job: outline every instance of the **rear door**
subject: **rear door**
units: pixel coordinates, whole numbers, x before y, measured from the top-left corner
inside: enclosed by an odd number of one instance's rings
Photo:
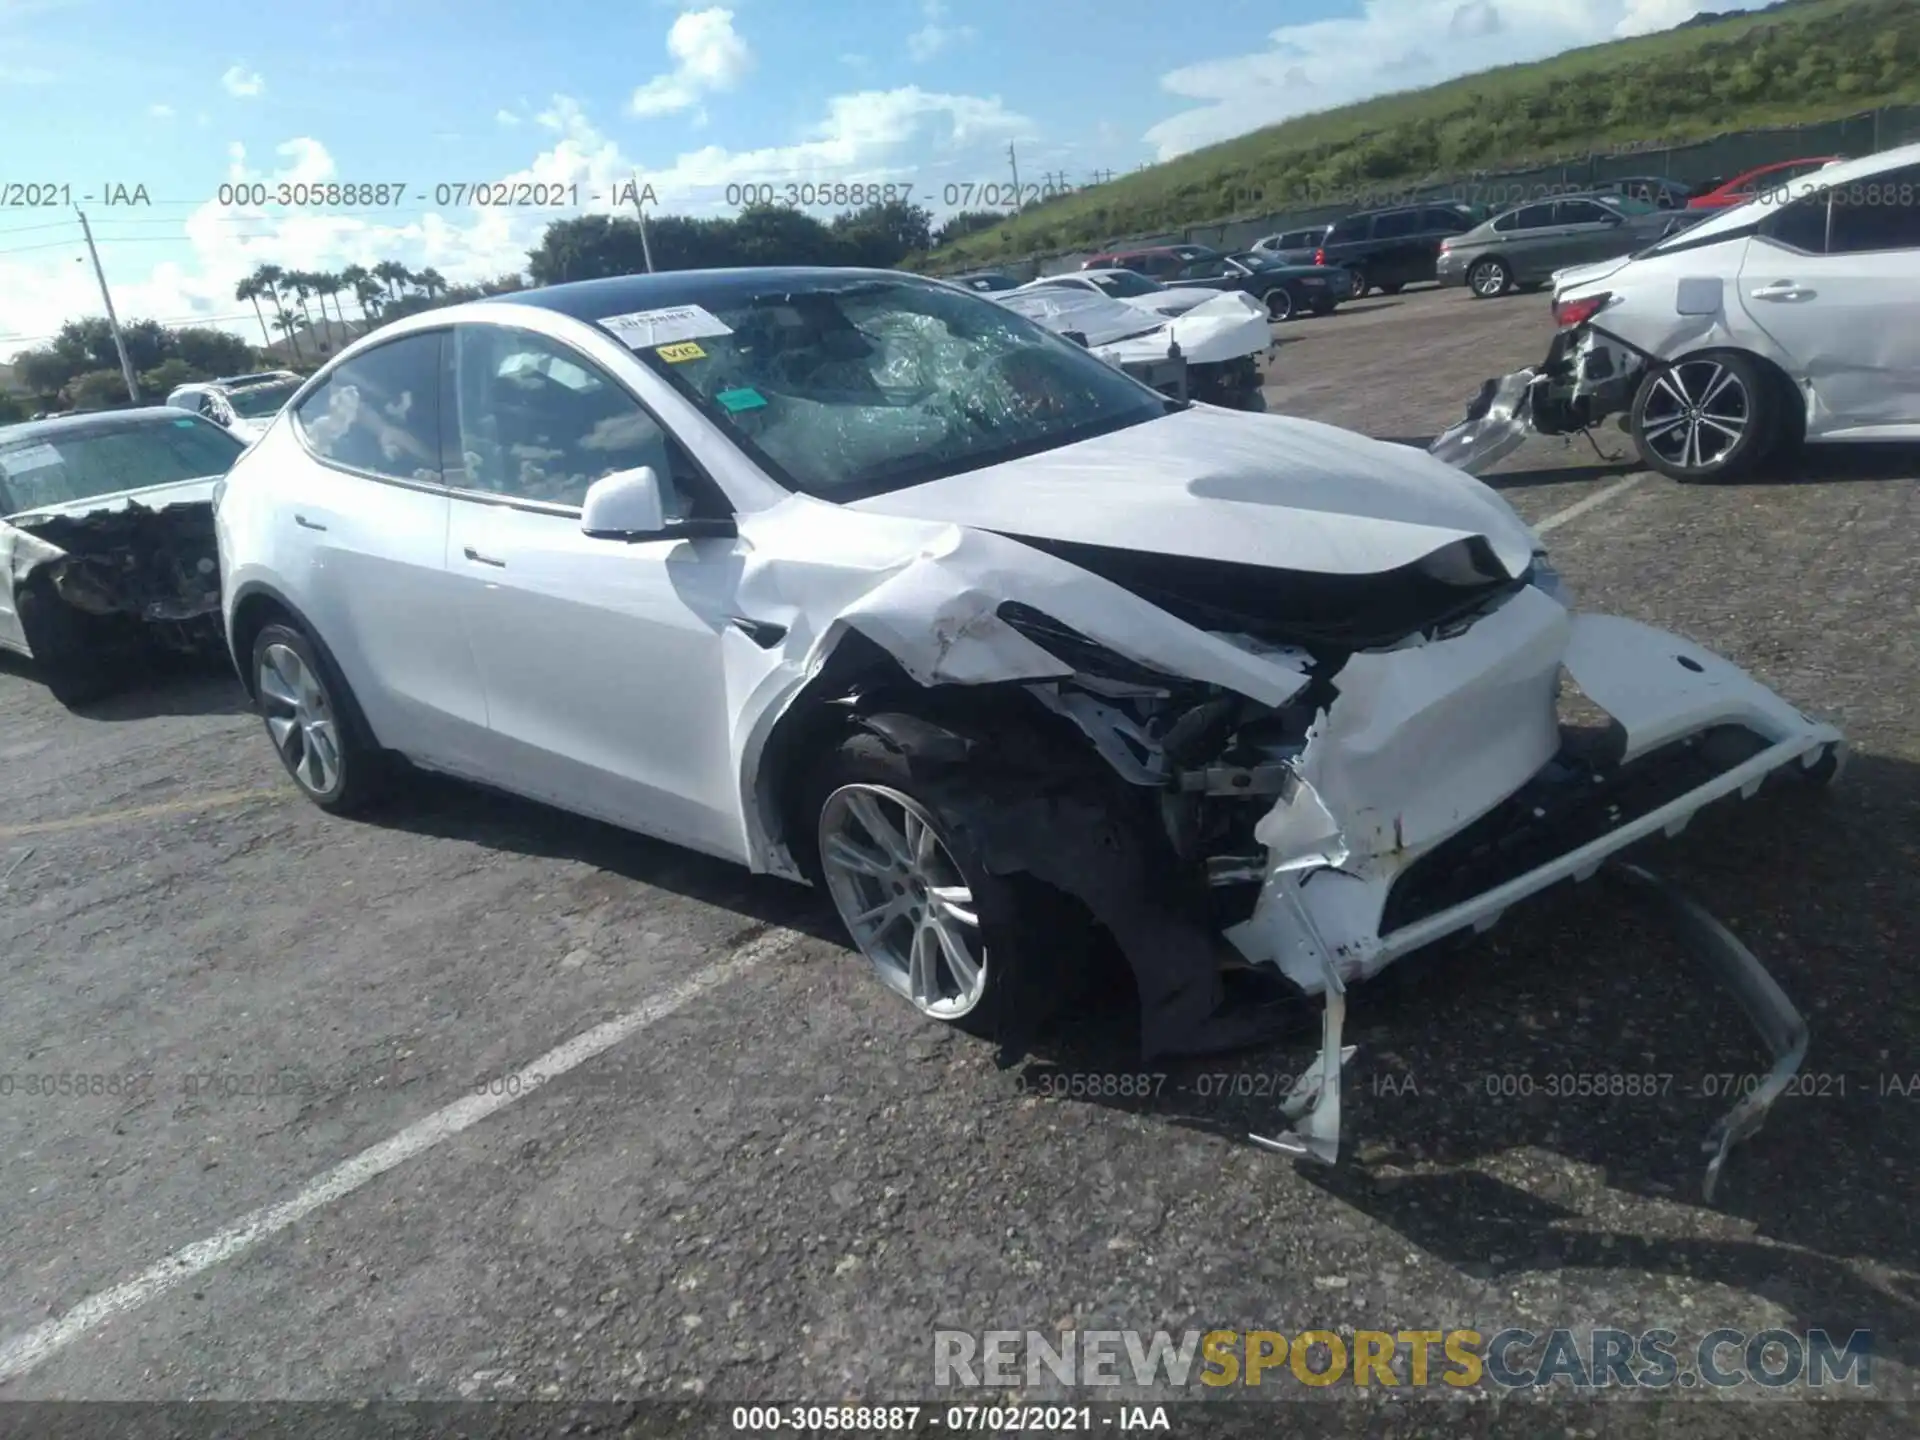
[[[1433,279],[1437,257],[1437,239],[1429,241],[1422,235],[1421,212],[1415,208],[1381,213],[1375,217],[1372,234],[1371,256],[1367,262],[1374,284],[1399,286],[1421,279]],[[1435,253],[1425,255],[1424,274],[1422,260],[1423,246]]]
[[[1907,429],[1920,425],[1920,164],[1816,193],[1783,207],[1765,220],[1743,256],[1738,297],[1749,322],[1785,354],[1791,375],[1811,384],[1814,400],[1808,431],[1811,436],[1850,431],[1885,432],[1880,438],[1906,438]]]
[[[1624,240],[1625,228],[1622,214],[1589,199],[1562,199],[1554,205],[1554,237],[1549,248],[1555,259],[1551,269],[1609,259],[1626,252],[1631,244]]]
[[[300,601],[342,670],[382,744],[430,765],[473,774],[487,726],[479,677],[465,639],[444,558],[449,505],[440,464],[440,357],[444,331],[415,332],[366,350],[338,367],[293,413],[292,436],[315,463],[289,468],[277,523],[278,568],[296,576]]]

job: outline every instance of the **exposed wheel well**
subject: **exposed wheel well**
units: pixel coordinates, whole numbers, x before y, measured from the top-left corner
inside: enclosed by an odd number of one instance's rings
[[[273,623],[283,623],[302,629],[306,628],[290,607],[269,592],[254,591],[242,597],[236,606],[230,632],[230,641],[236,668],[250,698],[257,699],[250,660],[255,640],[266,626]]]

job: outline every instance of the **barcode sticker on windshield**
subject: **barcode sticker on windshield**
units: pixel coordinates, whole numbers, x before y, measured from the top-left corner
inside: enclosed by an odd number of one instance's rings
[[[43,443],[0,453],[0,469],[10,474],[21,475],[35,469],[57,466],[62,463],[61,458],[51,445]]]
[[[631,349],[638,350],[684,341],[733,334],[730,327],[699,305],[685,305],[599,318],[597,323],[608,330]]]

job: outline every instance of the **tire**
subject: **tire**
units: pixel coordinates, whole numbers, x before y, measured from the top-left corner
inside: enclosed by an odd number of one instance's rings
[[[105,697],[120,689],[124,677],[115,653],[103,653],[82,617],[53,594],[47,585],[30,581],[16,592],[15,609],[38,673],[56,702],[71,709]]]
[[[1765,461],[1778,445],[1782,429],[1782,415],[1773,378],[1749,357],[1734,352],[1708,352],[1647,373],[1639,388],[1629,416],[1629,429],[1644,464],[1682,483],[1714,483],[1742,478]]]
[[[1268,311],[1270,321],[1276,323],[1284,323],[1296,318],[1296,306],[1291,292],[1283,286],[1270,291],[1263,297]]]
[[[253,687],[268,736],[284,767],[305,796],[326,812],[343,815],[361,811],[385,795],[391,776],[389,758],[375,745],[360,709],[331,659],[304,631],[284,623],[269,623],[255,637],[250,662]]]
[[[1354,278],[1350,298],[1358,300],[1365,297],[1370,288],[1370,281],[1364,269],[1358,266],[1349,266]]]
[[[1491,299],[1504,295],[1514,288],[1513,277],[1505,262],[1497,257],[1487,257],[1473,263],[1467,274],[1467,286],[1476,299]]]
[[[991,875],[954,817],[955,799],[966,794],[966,767],[950,767],[933,780],[917,772],[907,756],[873,733],[856,730],[825,755],[809,781],[806,813],[813,817],[816,877],[831,899],[855,948],[865,956],[881,983],[912,1004],[922,1015],[983,1038],[996,1038],[1022,1003],[1032,1015],[1034,968],[1022,969],[1022,951],[1051,939],[1047,901],[1013,879]],[[968,977],[925,921],[935,916],[979,973]],[[893,916],[862,920],[882,903],[896,908]],[[873,834],[869,821],[893,829],[887,838]],[[921,957],[930,963],[924,972],[915,967]]]
[[[1394,282],[1392,283],[1383,283],[1379,287],[1383,294],[1390,296],[1396,296],[1404,290],[1405,282]]]

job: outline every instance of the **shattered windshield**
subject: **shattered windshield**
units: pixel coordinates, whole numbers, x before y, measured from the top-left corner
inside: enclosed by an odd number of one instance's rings
[[[795,289],[788,281],[761,294],[732,292],[709,308],[686,306],[679,316],[698,312],[669,342],[636,345],[640,357],[690,399],[785,485],[828,499],[851,499],[905,487],[1055,448],[1163,416],[1176,405],[1005,306],[920,281],[862,280]],[[600,323],[615,331],[636,317],[610,317]]]
[[[191,416],[136,422],[106,423],[102,427],[15,435],[0,429],[0,513],[11,514],[132,490],[225,474],[246,446],[222,428]]]
[[[1166,288],[1150,278],[1128,271],[1116,271],[1109,273],[1092,275],[1088,277],[1101,290],[1110,297],[1124,299],[1160,293]]]
[[[302,382],[297,379],[288,381],[228,392],[226,397],[234,412],[239,418],[252,419],[269,417],[277,413],[298,390]]]

